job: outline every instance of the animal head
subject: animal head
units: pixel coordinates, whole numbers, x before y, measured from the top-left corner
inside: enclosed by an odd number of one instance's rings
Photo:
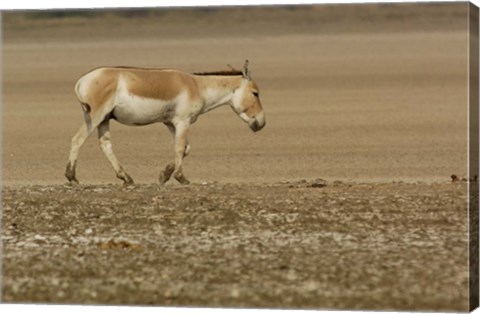
[[[248,67],[248,60],[246,60],[244,66],[242,73],[243,77],[240,87],[234,91],[233,99],[231,104],[233,109],[243,121],[247,123],[254,132],[261,130],[266,125],[265,115],[259,98],[260,94],[259,88],[251,78],[251,73]]]

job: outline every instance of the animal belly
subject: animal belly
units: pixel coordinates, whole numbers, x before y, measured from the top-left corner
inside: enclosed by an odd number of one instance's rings
[[[145,99],[138,97],[129,98],[131,99],[118,101],[112,113],[114,119],[123,124],[130,125],[145,125],[157,122],[167,122],[171,120],[175,110],[174,103],[160,100]]]

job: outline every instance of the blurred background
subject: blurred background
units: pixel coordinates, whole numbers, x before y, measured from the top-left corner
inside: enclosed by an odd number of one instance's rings
[[[254,135],[227,105],[200,117],[190,132],[191,153],[185,161],[184,172],[192,182],[212,181],[233,182],[270,182],[319,178],[348,181],[448,181],[451,174],[467,175],[468,2],[459,3],[375,4],[334,4],[283,6],[179,8],[54,11],[3,11],[2,67],[3,71],[3,181],[5,185],[55,183],[67,182],[63,176],[72,137],[83,121],[81,109],[73,91],[74,84],[81,75],[98,66],[115,66],[165,67],[194,72],[228,69],[227,63],[240,69],[245,59],[250,60],[253,78],[260,87],[262,102],[267,115],[267,127]],[[173,142],[166,126],[128,127],[112,122],[112,139],[115,152],[127,170],[138,183],[156,182],[160,170],[173,159]],[[76,175],[84,183],[113,183],[118,182],[93,133],[81,150]]]

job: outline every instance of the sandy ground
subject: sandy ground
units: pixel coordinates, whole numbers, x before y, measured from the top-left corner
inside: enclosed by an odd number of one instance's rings
[[[4,16],[3,69],[3,188],[4,299],[12,302],[121,303],[286,307],[435,309],[466,310],[466,220],[465,189],[448,183],[451,174],[467,175],[467,65],[466,4],[418,6],[405,5],[321,6],[310,9],[279,9],[183,10],[130,18],[108,14],[99,17],[41,18],[9,13]],[[178,68],[188,72],[228,69],[227,63],[239,68],[248,57],[254,79],[261,88],[261,99],[268,118],[264,131],[253,134],[227,106],[200,117],[190,132],[191,152],[185,161],[184,172],[194,185],[184,188],[171,184],[163,191],[154,187],[160,170],[174,157],[169,131],[162,124],[135,128],[112,123],[113,148],[127,171],[141,186],[124,192],[93,135],[82,148],[76,172],[85,189],[62,187],[71,138],[82,122],[81,110],[72,90],[76,80],[87,71],[100,65],[123,65]],[[329,182],[328,189],[290,189],[277,183],[322,178]],[[370,207],[371,194],[404,198],[402,205],[393,200]],[[221,283],[222,271],[238,279]],[[295,221],[274,228],[275,219]],[[131,266],[141,261],[147,265],[144,272]],[[190,259],[194,258],[192,271],[182,273]],[[127,236],[123,247],[114,229]],[[243,276],[233,274],[245,267],[252,270]],[[198,195],[205,195],[205,208],[198,204]],[[293,204],[287,203],[289,193],[297,193]],[[145,283],[144,294],[138,294],[138,283]],[[75,238],[91,229],[85,240]],[[335,188],[330,184],[337,180],[345,183]],[[47,214],[53,225],[41,220]],[[423,243],[416,245],[415,232]],[[30,248],[18,242],[37,244]],[[194,216],[193,230],[187,230]],[[373,224],[371,218],[376,213],[378,220]],[[348,207],[341,199],[352,200]],[[85,276],[92,280],[78,281]]]

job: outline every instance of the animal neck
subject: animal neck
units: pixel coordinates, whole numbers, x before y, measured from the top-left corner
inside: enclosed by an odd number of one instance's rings
[[[230,104],[234,95],[234,91],[240,87],[243,79],[242,76],[233,76],[211,75],[204,75],[200,76],[195,76],[200,92],[204,105],[202,112],[203,113],[210,111],[223,105]]]

